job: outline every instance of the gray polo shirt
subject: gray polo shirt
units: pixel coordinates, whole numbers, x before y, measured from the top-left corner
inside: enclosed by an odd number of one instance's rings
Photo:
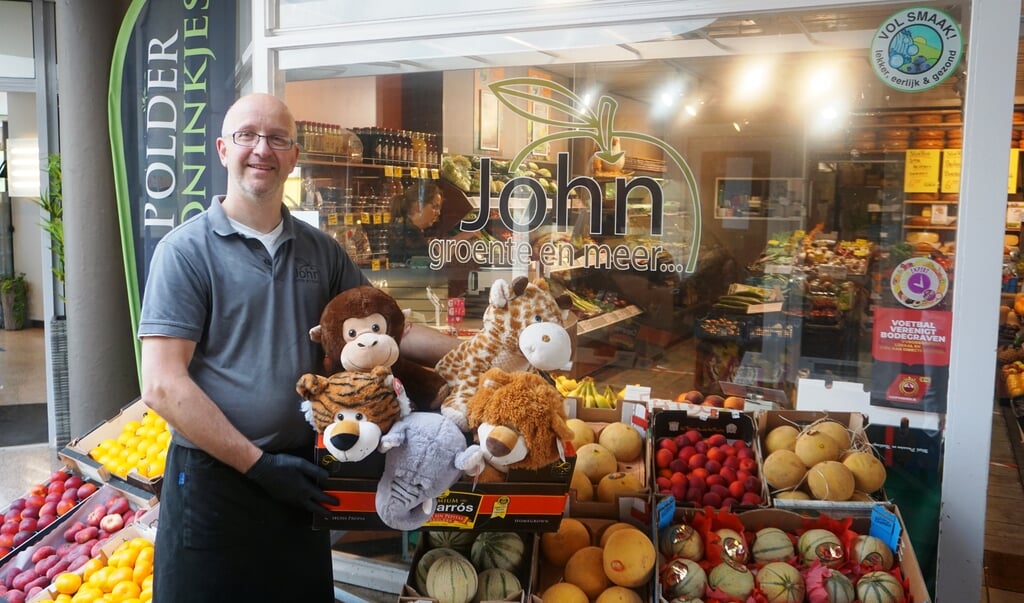
[[[229,223],[217,196],[206,211],[179,225],[159,241],[154,253],[144,293],[138,337],[156,335],[183,338],[197,342],[189,373],[238,429],[260,447],[274,452],[310,443],[313,428],[304,420],[295,384],[301,374],[320,369],[320,347],[309,340],[308,330],[317,324],[324,305],[340,291],[369,282],[336,241],[324,232],[294,218],[283,206],[283,241],[272,258],[260,241],[239,235]],[[193,445],[176,432],[174,442],[187,446]]]

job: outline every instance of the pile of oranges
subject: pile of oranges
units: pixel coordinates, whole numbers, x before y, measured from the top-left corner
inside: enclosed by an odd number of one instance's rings
[[[126,422],[117,438],[104,439],[89,451],[89,456],[107,469],[111,473],[123,479],[132,471],[144,478],[152,479],[160,476],[164,473],[165,457],[171,436],[167,422],[149,409],[140,419]]]
[[[83,571],[79,573],[66,572],[57,575],[54,580],[54,587],[57,594],[53,600],[59,603],[97,603],[101,602],[122,603],[145,603],[152,600],[152,580],[154,547],[152,542],[142,537],[135,537],[120,544],[105,562],[102,557],[92,558],[83,565]]]

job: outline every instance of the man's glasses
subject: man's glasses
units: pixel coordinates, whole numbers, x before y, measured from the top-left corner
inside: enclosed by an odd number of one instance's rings
[[[273,150],[282,151],[289,150],[295,145],[295,141],[289,137],[278,135],[265,135],[250,131],[237,131],[232,134],[232,141],[237,145],[245,147],[256,147],[259,143],[260,139],[266,139],[269,147]]]

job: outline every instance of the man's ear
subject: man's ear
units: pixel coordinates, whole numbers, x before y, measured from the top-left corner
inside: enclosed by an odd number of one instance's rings
[[[309,330],[309,335],[311,340],[316,343],[321,343],[321,325],[318,324]]]

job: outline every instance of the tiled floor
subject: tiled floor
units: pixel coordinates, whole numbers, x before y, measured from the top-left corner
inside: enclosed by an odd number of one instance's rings
[[[1024,523],[1024,487],[1021,482],[1018,463],[1024,460],[1015,456],[1010,437],[1020,437],[1008,429],[1000,408],[996,406],[993,413],[992,436],[985,544],[985,550],[1019,555],[1021,545],[1020,540]],[[0,404],[46,403],[45,381],[42,377],[44,362],[44,339],[42,329],[27,329],[22,331],[0,331]],[[52,470],[61,466],[55,449],[46,444],[0,448],[0,508],[26,491],[33,484],[45,480]],[[1024,603],[1024,594],[984,587],[980,599],[984,603]]]

